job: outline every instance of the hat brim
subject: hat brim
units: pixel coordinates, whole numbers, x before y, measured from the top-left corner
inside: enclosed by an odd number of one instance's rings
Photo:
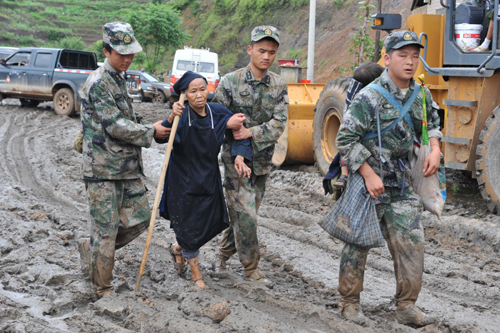
[[[140,44],[135,40],[132,43],[124,45],[123,44],[117,45],[110,44],[110,45],[118,54],[123,55],[128,55],[138,53],[142,51],[143,50]]]
[[[274,37],[270,35],[266,35],[258,37],[257,37],[251,40],[254,42],[257,42],[265,38],[270,38],[277,42],[278,46],[280,44],[279,39],[277,39]]]
[[[418,48],[423,48],[425,47],[421,44],[417,42],[413,41],[402,41],[393,46],[391,49],[399,49],[405,46],[410,45],[414,45],[420,47]]]

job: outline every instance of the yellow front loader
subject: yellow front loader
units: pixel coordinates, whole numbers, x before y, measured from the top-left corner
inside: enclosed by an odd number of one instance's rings
[[[422,51],[420,64],[414,78],[423,73],[434,100],[440,107],[440,113],[444,136],[442,145],[446,168],[469,171],[471,176],[477,179],[482,195],[492,212],[500,214],[500,49],[498,23],[498,1],[485,1],[481,6],[473,0],[457,6],[456,0],[442,1],[436,14],[427,14],[428,5],[422,0],[413,0],[412,13],[408,18],[404,29],[417,33],[425,47]],[[275,152],[274,160],[276,164],[287,163],[311,163],[316,162],[321,173],[326,174],[330,163],[337,152],[335,140],[344,112],[346,93],[349,83],[350,77],[342,77],[333,80],[324,86],[319,84],[289,84],[290,107],[287,128]],[[489,9],[494,9],[494,34],[491,52],[478,53],[465,51],[457,44],[455,26],[469,19],[472,25],[480,21],[484,26],[483,37],[490,23],[483,17]],[[379,29],[386,30],[395,28],[389,23],[395,15],[378,14]],[[464,10],[471,12],[470,19],[464,14]]]

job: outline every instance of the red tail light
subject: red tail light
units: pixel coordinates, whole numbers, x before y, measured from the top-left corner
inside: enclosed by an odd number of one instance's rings
[[[175,85],[176,79],[175,75],[173,75],[171,76],[170,85],[170,91],[174,91],[173,87],[174,83]]]
[[[141,87],[140,77],[138,80],[137,78],[137,84],[138,90],[139,90],[143,89]]]
[[[217,89],[220,81],[218,80],[220,79],[216,79],[214,85],[215,89]]]

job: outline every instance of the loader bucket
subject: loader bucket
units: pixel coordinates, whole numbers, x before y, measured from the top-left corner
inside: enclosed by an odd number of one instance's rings
[[[288,83],[289,106],[288,111],[288,119],[286,127],[276,146],[272,161],[274,165],[279,166],[283,164],[296,164],[300,163],[309,164],[314,164],[313,136],[313,123],[316,103],[325,84],[319,84]]]

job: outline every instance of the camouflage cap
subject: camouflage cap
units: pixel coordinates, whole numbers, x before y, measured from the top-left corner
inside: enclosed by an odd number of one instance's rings
[[[106,23],[103,27],[103,42],[107,43],[118,53],[122,55],[134,54],[142,51],[142,47],[135,38],[133,30],[130,24],[123,22],[114,22],[110,23]]]
[[[251,41],[257,42],[258,41],[264,38],[268,37],[274,39],[278,44],[278,46],[280,42],[279,39],[279,33],[277,29],[275,27],[271,26],[257,26],[259,27],[255,27],[251,33]]]
[[[401,31],[394,32],[388,35],[384,42],[385,50],[387,52],[392,49],[398,49],[404,46],[411,45],[416,45],[423,49],[423,46],[419,43],[417,34],[410,31],[405,30]]]

